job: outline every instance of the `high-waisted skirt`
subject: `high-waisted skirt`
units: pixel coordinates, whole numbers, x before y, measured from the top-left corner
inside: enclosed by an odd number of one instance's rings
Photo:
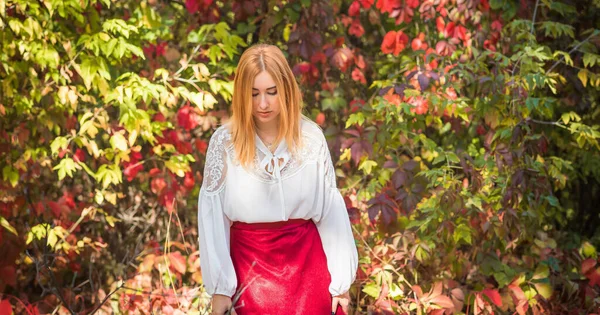
[[[235,311],[240,315],[258,314],[267,315],[296,314],[331,314],[332,298],[328,289],[331,280],[326,258],[317,228],[312,220],[293,219],[285,222],[263,223],[250,223],[234,222],[231,227],[230,240],[230,251],[237,278],[237,291],[233,298]],[[344,314],[339,305],[336,314]]]

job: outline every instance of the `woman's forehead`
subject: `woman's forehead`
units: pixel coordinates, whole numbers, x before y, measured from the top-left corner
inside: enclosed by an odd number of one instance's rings
[[[268,72],[264,71],[263,71],[256,76],[254,80],[252,89],[255,90],[263,90],[270,89],[276,87],[276,84],[272,77]]]

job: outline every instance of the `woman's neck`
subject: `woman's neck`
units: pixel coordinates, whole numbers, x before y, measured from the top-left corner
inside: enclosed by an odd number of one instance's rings
[[[280,123],[276,120],[266,123],[258,123],[256,124],[257,132],[262,136],[272,137],[276,137],[278,133],[278,123]]]

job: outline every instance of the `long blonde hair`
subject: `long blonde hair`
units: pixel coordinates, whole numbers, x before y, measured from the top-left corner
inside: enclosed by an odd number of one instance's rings
[[[232,102],[231,132],[233,143],[238,160],[242,166],[247,167],[254,158],[255,153],[255,136],[256,126],[252,114],[253,106],[251,89],[256,76],[263,71],[267,71],[272,77],[276,84],[281,111],[279,117],[279,130],[275,142],[285,139],[290,152],[295,152],[300,145],[300,121],[302,106],[302,96],[292,71],[284,55],[277,46],[265,44],[257,44],[248,48],[242,55],[236,69]]]

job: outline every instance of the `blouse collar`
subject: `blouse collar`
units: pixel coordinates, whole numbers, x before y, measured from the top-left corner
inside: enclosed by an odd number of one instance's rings
[[[284,167],[290,158],[286,141],[282,139],[275,150],[275,152],[271,152],[267,147],[259,136],[255,133],[255,141],[259,150],[262,151],[265,156],[260,162],[261,169],[265,170],[278,179],[280,176],[280,172]]]

